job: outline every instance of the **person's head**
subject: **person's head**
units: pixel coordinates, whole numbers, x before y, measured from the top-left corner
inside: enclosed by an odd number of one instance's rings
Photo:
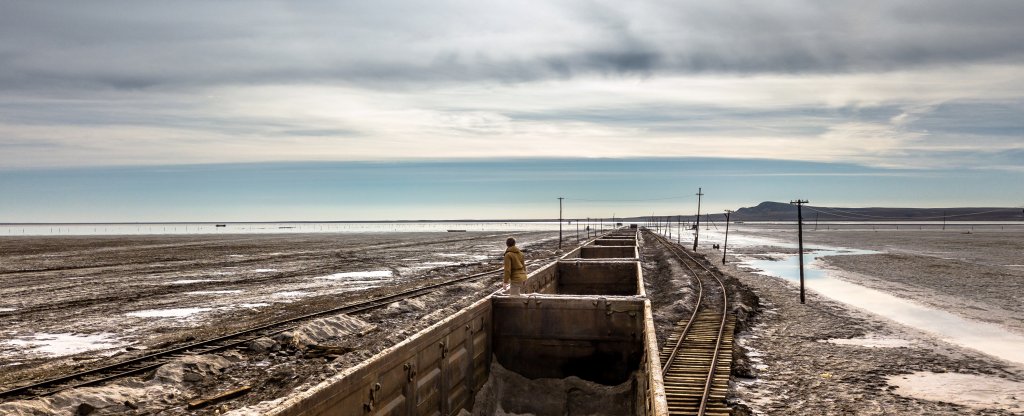
[[[507,248],[508,247],[510,247],[515,246],[516,242],[516,241],[513,237],[509,237],[506,241]]]

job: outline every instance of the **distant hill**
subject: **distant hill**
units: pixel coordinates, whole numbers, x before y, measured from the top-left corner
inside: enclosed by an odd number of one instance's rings
[[[1024,208],[979,207],[959,208],[886,208],[882,207],[862,208],[841,208],[804,205],[803,212],[805,220],[817,217],[822,221],[941,221],[944,217],[949,221],[1024,221]],[[797,207],[793,204],[767,201],[752,207],[739,208],[732,215],[732,219],[738,221],[794,221],[797,215]]]

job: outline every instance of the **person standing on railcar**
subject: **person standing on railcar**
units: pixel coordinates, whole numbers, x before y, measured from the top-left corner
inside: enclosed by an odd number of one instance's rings
[[[512,296],[519,296],[527,279],[523,253],[516,247],[516,240],[510,236],[506,241],[507,248],[504,253],[504,289]]]

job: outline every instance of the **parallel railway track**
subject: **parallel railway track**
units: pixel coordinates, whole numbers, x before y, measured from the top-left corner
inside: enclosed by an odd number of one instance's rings
[[[655,233],[650,233],[664,245],[691,274],[697,283],[698,291],[696,304],[693,313],[688,320],[677,323],[661,351],[662,369],[670,415],[729,415],[730,411],[725,402],[731,365],[734,319],[728,312],[728,297],[724,284],[716,273],[708,268],[680,246]],[[713,286],[705,289],[705,283]],[[712,296],[715,291],[721,296]]]
[[[502,272],[500,268],[420,287],[372,299],[346,304],[339,307],[278,321],[237,332],[164,350],[143,356],[108,365],[55,378],[41,381],[0,392],[0,400],[48,396],[69,389],[96,385],[116,379],[136,375],[153,370],[177,358],[189,355],[207,354],[236,348],[258,338],[273,335],[293,329],[300,323],[319,317],[343,313],[352,314],[383,307],[394,302],[422,295],[443,287],[474,280]],[[536,264],[547,259],[528,262],[528,264]]]

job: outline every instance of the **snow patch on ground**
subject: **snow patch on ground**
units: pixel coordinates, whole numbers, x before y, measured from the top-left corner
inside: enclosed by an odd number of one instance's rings
[[[305,292],[294,290],[291,291],[277,292],[269,296],[278,297],[302,297],[310,294]]]
[[[263,268],[265,269],[254,269],[253,272],[257,273],[261,273],[276,272],[279,270],[275,269]]]
[[[135,311],[127,313],[127,315],[135,317],[152,318],[185,318],[193,315],[211,310],[211,308],[172,308],[170,309],[155,309]]]
[[[909,347],[913,345],[912,341],[896,338],[888,338],[870,334],[860,338],[841,339],[836,338],[818,341],[841,345],[852,345],[876,348],[892,348]]]
[[[252,308],[252,309],[269,306],[271,305],[268,303],[243,303],[237,305],[238,307],[247,308]]]
[[[84,352],[117,348],[123,345],[113,334],[105,333],[90,335],[66,333],[38,333],[20,337],[2,342],[5,344],[26,349],[25,352],[52,357],[72,355]]]
[[[4,308],[0,308],[0,312],[8,312],[15,311],[18,309],[16,308],[10,308],[2,307]]]
[[[384,278],[392,277],[392,271],[388,270],[381,270],[377,271],[372,271],[350,272],[337,273],[325,276],[321,276],[316,278],[323,279],[333,280],[350,279]]]
[[[441,261],[436,261],[432,262],[425,262],[421,264],[432,267],[450,266],[455,265],[457,265],[461,264],[457,262]]]
[[[950,402],[961,405],[977,408],[990,408],[1007,410],[1014,413],[1024,412],[1024,383],[1016,382],[989,376],[953,373],[915,372],[908,374],[890,376],[887,380],[889,384],[896,387],[895,393],[907,397],[933,401]]]

